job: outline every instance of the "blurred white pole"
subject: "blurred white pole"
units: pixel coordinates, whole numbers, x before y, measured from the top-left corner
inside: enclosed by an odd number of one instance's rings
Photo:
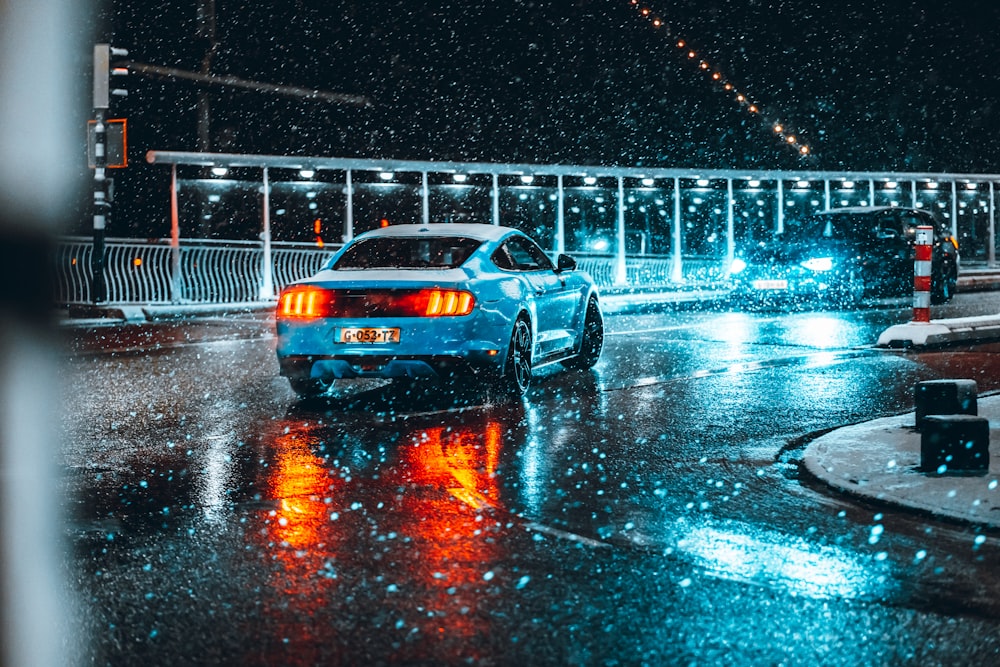
[[[63,563],[61,502],[54,472],[57,456],[55,432],[59,411],[56,353],[47,343],[51,305],[49,254],[54,234],[71,212],[84,168],[85,119],[82,111],[89,103],[82,71],[76,70],[76,63],[89,60],[90,48],[80,27],[87,2],[79,0],[1,0],[0,5],[0,197],[0,577],[0,664],[13,666],[52,667],[75,664],[77,646],[67,623],[72,613]]]

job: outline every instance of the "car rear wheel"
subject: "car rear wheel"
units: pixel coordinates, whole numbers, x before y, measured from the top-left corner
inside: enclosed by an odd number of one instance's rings
[[[292,389],[300,398],[304,399],[316,397],[324,394],[328,392],[332,385],[332,381],[315,378],[293,378],[288,378]]]
[[[936,305],[945,303],[951,300],[955,293],[957,285],[957,272],[952,272],[933,282],[931,296],[931,303]]]
[[[564,364],[570,368],[583,370],[591,368],[598,362],[603,346],[604,334],[603,319],[596,299],[591,298],[588,303],[583,328],[581,346],[578,354]]]
[[[530,326],[527,319],[522,316],[517,319],[514,326],[507,356],[499,383],[499,388],[502,394],[510,396],[520,396],[526,393],[530,385],[532,374],[531,358],[532,352],[532,335]]]

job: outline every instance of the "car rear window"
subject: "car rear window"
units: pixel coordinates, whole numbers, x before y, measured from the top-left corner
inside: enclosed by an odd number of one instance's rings
[[[482,243],[481,240],[464,237],[377,237],[354,241],[331,267],[335,270],[378,269],[391,268],[430,269],[453,268],[461,266]]]

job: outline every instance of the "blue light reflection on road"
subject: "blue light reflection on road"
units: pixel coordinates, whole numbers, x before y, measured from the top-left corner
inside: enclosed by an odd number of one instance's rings
[[[710,576],[759,584],[763,582],[803,595],[816,598],[884,598],[889,594],[884,588],[890,580],[888,563],[880,553],[866,555],[834,546],[821,544],[797,536],[732,521],[719,521],[699,523],[680,518],[675,527],[679,536],[672,550],[688,556]]]
[[[838,317],[827,314],[817,313],[794,318],[786,322],[789,340],[795,344],[820,349],[844,348],[874,341],[865,341],[860,331],[863,327],[856,323],[842,317]]]

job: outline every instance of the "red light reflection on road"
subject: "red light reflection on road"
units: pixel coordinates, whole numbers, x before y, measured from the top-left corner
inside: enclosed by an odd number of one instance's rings
[[[275,458],[270,468],[274,473],[266,480],[268,497],[276,502],[276,507],[262,512],[263,525],[255,534],[262,539],[261,554],[272,559],[275,567],[269,584],[277,596],[267,596],[273,602],[267,613],[276,623],[275,631],[281,636],[273,638],[273,642],[294,642],[296,664],[312,664],[323,656],[321,645],[325,629],[300,621],[308,616],[297,616],[323,606],[335,594],[336,578],[327,575],[329,561],[337,551],[339,534],[330,528],[330,503],[342,481],[330,475],[326,462],[314,453],[315,437],[304,428],[289,431],[274,440]]]
[[[274,455],[265,489],[275,506],[258,514],[262,529],[251,532],[264,557],[276,564],[266,593],[266,623],[282,635],[266,640],[270,655],[253,656],[251,660],[286,660],[293,651],[295,664],[322,661],[338,642],[349,642],[349,637],[336,637],[332,627],[361,622],[365,610],[345,601],[357,597],[368,601],[367,613],[382,618],[387,641],[397,648],[393,660],[442,662],[479,658],[477,647],[491,646],[488,614],[480,609],[484,599],[499,592],[504,573],[495,571],[495,564],[504,560],[503,537],[508,521],[501,506],[497,473],[507,426],[487,415],[458,416],[452,426],[415,427],[393,434],[397,440],[385,445],[395,455],[373,471],[331,474],[331,463],[318,455],[315,444],[335,430],[331,427],[282,425],[286,432],[273,439]],[[448,647],[461,647],[461,656],[448,654]]]
[[[481,433],[465,427],[457,430],[441,426],[414,434],[416,442],[401,451],[401,465],[406,469],[402,472],[412,484],[443,488],[460,501],[475,509],[493,506],[499,500],[495,477],[500,451],[500,424],[489,420]]]
[[[476,640],[489,634],[489,627],[478,610],[494,575],[492,564],[501,558],[503,524],[499,519],[499,488],[496,473],[500,455],[502,427],[497,421],[485,420],[455,428],[437,427],[412,432],[399,452],[400,460],[391,479],[393,485],[407,488],[393,514],[400,519],[398,529],[412,541],[406,559],[400,563],[409,588],[415,593],[429,613],[414,617],[420,634],[430,642],[436,637],[448,639],[450,645],[465,647],[464,659],[478,659],[476,646],[486,646],[487,642]],[[402,661],[425,660],[434,656],[431,643],[407,645],[396,658]],[[398,609],[402,600],[392,600]]]
[[[279,501],[279,508],[275,511],[271,526],[272,537],[280,544],[286,544],[296,550],[310,549],[322,544],[322,534],[328,522],[328,504],[323,498],[329,498],[334,486],[334,478],[329,475],[325,462],[314,454],[306,443],[294,436],[286,436],[278,439],[279,450],[274,466],[275,473],[270,480],[270,492],[272,497]]]

